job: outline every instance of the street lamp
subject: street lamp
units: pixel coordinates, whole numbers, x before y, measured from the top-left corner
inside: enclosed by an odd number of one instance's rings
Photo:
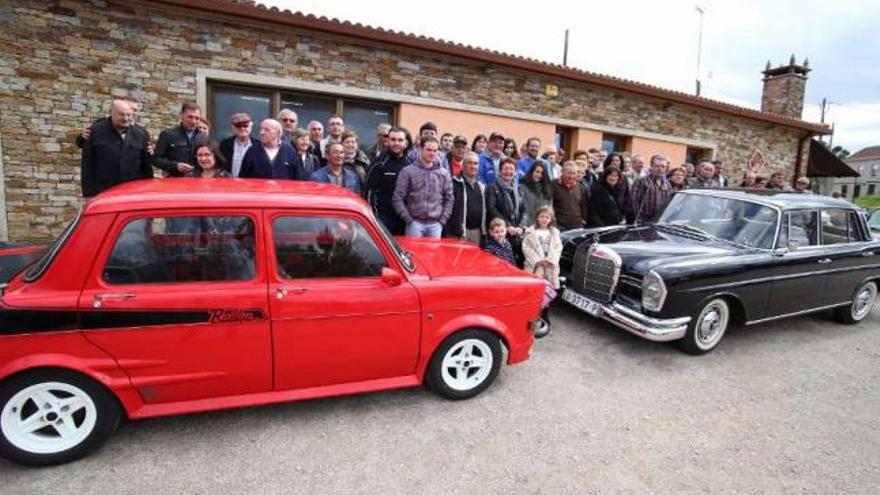
[[[703,29],[703,19],[705,11],[705,7],[702,7],[698,5],[695,5],[695,10],[699,13],[700,19],[699,25],[698,46],[697,61],[696,84],[696,96],[700,96],[701,92],[700,70],[701,60],[702,33]]]

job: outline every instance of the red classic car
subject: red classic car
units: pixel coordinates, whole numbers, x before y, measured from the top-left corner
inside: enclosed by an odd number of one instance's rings
[[[473,397],[488,387],[498,373],[506,346],[508,365],[528,359],[544,293],[543,281],[514,268],[465,242],[395,239],[375,220],[365,201],[334,185],[250,180],[175,179],[131,182],[94,197],[55,243],[42,250],[42,256],[7,279],[0,305],[0,454],[25,464],[55,464],[82,457],[102,443],[123,418],[135,419],[413,386],[426,382],[441,395],[454,400]]]

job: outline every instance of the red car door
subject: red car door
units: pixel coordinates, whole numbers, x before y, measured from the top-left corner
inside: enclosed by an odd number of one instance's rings
[[[266,271],[260,250],[262,231],[259,227],[259,211],[232,210],[211,212],[199,211],[174,211],[140,212],[120,215],[100,251],[92,272],[87,279],[78,304],[86,337],[115,357],[147,404],[155,404],[268,391],[272,388],[270,329],[268,315]]]
[[[268,240],[269,292],[275,362],[275,388],[279,390],[304,388],[412,375],[416,370],[420,333],[420,304],[416,289],[404,278],[397,284],[385,283],[381,276],[383,268],[401,269],[376,229],[367,219],[340,212],[300,212],[270,211],[265,214],[265,236]]]

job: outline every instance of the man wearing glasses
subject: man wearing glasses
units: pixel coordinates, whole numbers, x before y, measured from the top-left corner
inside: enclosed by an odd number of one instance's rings
[[[252,120],[249,114],[245,113],[234,113],[229,120],[234,135],[220,142],[220,150],[225,159],[226,163],[227,171],[231,173],[233,177],[239,177],[243,157],[247,151],[257,140],[251,136],[252,126]]]
[[[277,115],[277,120],[282,124],[282,142],[294,146],[292,141],[293,135],[297,129],[298,121],[298,117],[296,113],[290,109],[284,108]]]

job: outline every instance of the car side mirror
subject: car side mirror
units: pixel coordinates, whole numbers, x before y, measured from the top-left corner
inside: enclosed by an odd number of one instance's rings
[[[773,249],[772,254],[775,256],[780,257],[790,252],[788,247],[780,247],[778,248]]]
[[[383,267],[381,273],[381,279],[383,283],[387,285],[392,287],[401,285],[403,281],[403,277],[401,273],[391,268],[387,267]]]

